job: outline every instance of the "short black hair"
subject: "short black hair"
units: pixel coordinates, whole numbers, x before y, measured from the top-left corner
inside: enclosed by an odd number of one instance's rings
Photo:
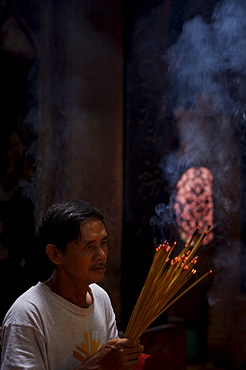
[[[67,201],[64,201],[51,205],[43,214],[38,230],[39,239],[43,248],[44,248],[49,244],[54,244],[59,249],[64,252],[68,242],[74,241],[78,241],[80,237],[80,229],[81,223],[85,223],[90,219],[95,218],[101,220],[106,228],[106,223],[104,217],[101,212],[87,201],[75,200],[71,200]]]

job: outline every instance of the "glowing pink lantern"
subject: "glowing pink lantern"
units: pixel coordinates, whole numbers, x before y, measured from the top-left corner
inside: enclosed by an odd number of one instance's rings
[[[196,168],[192,167],[183,174],[176,186],[176,195],[174,207],[175,214],[181,237],[186,242],[189,240],[197,226],[200,226],[202,230],[206,230],[208,227],[213,225],[213,191],[212,187],[213,177],[212,173],[205,167]],[[209,243],[213,238],[213,233],[209,232],[208,236],[203,240],[203,244]]]

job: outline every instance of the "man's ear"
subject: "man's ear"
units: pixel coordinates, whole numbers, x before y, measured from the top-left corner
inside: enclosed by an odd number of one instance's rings
[[[61,255],[61,251],[53,244],[48,244],[46,247],[46,252],[50,260],[57,265],[60,265],[62,262],[60,257]]]

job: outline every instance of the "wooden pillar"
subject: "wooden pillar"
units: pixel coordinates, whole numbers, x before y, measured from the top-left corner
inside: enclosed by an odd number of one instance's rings
[[[41,41],[40,64],[40,113],[38,145],[37,192],[37,221],[45,208],[54,202],[66,199],[78,198],[89,201],[101,210],[107,220],[110,237],[110,248],[107,274],[108,282],[108,289],[118,316],[120,312],[120,289],[121,239],[122,209],[122,124],[123,119],[122,84],[123,65],[122,56],[122,5],[120,0],[112,5],[110,0],[104,1],[81,2],[65,0],[60,2],[44,0],[41,4],[40,15]]]

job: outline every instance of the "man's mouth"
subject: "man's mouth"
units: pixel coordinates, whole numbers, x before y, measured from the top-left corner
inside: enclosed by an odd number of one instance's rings
[[[104,271],[106,268],[106,264],[102,263],[99,263],[101,264],[91,266],[90,269],[90,270],[95,271]]]

